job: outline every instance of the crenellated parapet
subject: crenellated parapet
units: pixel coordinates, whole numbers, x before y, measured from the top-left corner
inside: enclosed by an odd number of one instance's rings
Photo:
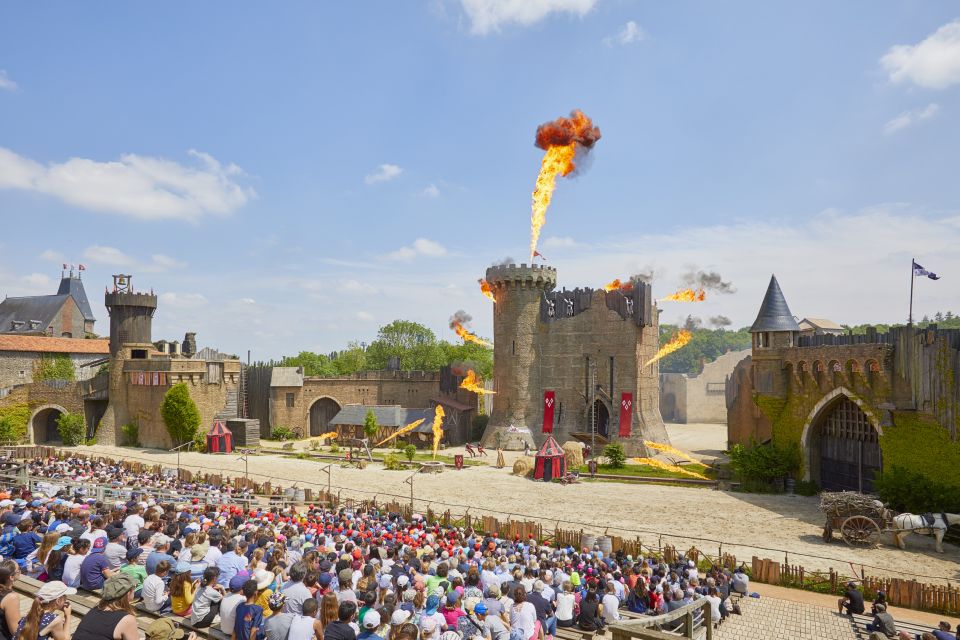
[[[552,290],[557,285],[557,272],[555,268],[543,265],[510,264],[508,265],[498,265],[489,267],[486,272],[486,281],[495,288],[518,288]]]

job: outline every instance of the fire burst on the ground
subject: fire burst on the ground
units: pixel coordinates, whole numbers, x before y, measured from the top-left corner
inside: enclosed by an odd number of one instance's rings
[[[575,160],[578,153],[589,151],[601,137],[600,129],[595,127],[590,119],[579,110],[574,110],[569,118],[562,117],[539,126],[536,133],[536,146],[545,150],[532,199],[531,236],[530,249],[531,263],[535,255],[541,230],[545,220],[546,212],[550,204],[558,175],[567,177],[576,167]]]
[[[644,363],[643,368],[678,350],[690,342],[693,336],[692,331],[681,329],[673,336],[669,342],[661,347],[653,358]]]
[[[624,292],[630,292],[633,288],[633,284],[630,282],[623,282],[619,279],[615,279],[608,283],[603,286],[604,291],[609,292],[617,290]]]
[[[493,302],[496,303],[495,297],[493,293],[491,286],[485,279],[481,278],[478,280],[482,294]]]
[[[466,376],[459,386],[464,389],[475,392],[480,395],[490,394],[494,394],[497,392],[491,390],[485,389],[476,375],[473,369],[469,369]]]
[[[682,289],[659,300],[662,301],[693,302],[700,302],[705,300],[706,294],[705,289]]]
[[[387,442],[400,436],[410,432],[425,421],[425,419],[418,419],[412,423],[408,424],[380,442],[376,443],[375,447],[378,447]]]
[[[434,419],[432,427],[433,435],[433,459],[436,459],[436,457],[443,434],[442,424],[445,413],[441,404],[436,406]]]

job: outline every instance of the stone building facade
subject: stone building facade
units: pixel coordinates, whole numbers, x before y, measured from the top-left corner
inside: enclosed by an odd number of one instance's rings
[[[556,291],[557,273],[554,268],[539,265],[514,264],[489,267],[485,276],[494,293],[494,388],[493,411],[482,441],[488,447],[522,448],[525,442],[535,447],[543,440],[544,422],[560,442],[573,438],[599,443],[622,442],[629,455],[645,455],[644,439],[666,443],[668,439],[659,411],[658,364],[643,365],[655,356],[659,346],[658,315],[649,285],[635,282],[630,290],[603,291],[586,288]]]
[[[729,351],[711,362],[704,364],[699,375],[694,376],[680,373],[660,373],[660,407],[663,418],[666,422],[685,423],[712,423],[723,424],[727,422],[726,390],[726,381],[740,361],[749,356],[749,350]]]
[[[16,297],[8,297],[0,302],[0,334],[39,335],[57,337],[81,339],[93,331],[95,321],[80,276],[70,270],[69,274],[63,273],[57,294],[52,295]]]
[[[97,373],[97,367],[90,364],[103,360],[109,352],[108,341],[104,340],[48,337],[42,336],[0,335],[0,397],[8,390],[17,385],[29,384],[33,382],[35,373],[44,358],[65,357],[70,359],[74,372],[73,378],[79,381],[89,379]]]
[[[862,335],[799,335],[800,328],[790,311],[776,278],[772,278],[753,329],[752,357],[739,363],[727,385],[728,435],[731,444],[770,441],[779,446],[797,446],[803,456],[799,476],[826,489],[872,490],[876,473],[899,467],[960,490],[960,439],[960,386],[960,330],[910,326],[894,327],[887,334],[871,330]]]

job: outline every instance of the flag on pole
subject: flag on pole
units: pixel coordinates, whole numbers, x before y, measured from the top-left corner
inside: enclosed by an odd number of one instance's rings
[[[915,262],[915,259],[913,262],[913,271],[915,276],[925,276],[932,280],[937,280],[941,278],[935,273],[926,269],[921,265]]]
[[[78,269],[81,271],[86,270],[85,265],[81,264],[80,263]]]
[[[538,251],[534,250],[533,255],[534,258],[538,257],[542,259],[540,260],[546,261],[546,258]]]

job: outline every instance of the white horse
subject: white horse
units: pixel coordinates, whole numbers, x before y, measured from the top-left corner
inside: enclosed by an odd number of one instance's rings
[[[893,533],[894,539],[898,548],[905,549],[904,538],[911,533],[923,535],[931,535],[935,537],[936,552],[944,553],[942,542],[947,529],[953,525],[960,525],[960,514],[953,514],[947,513],[918,515],[916,514],[904,513],[893,517],[894,528]]]

